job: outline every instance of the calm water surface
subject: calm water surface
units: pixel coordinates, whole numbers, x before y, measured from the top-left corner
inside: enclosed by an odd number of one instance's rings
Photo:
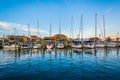
[[[81,50],[40,50],[35,49],[33,50],[24,50],[17,52],[19,51],[9,50],[0,50],[0,80],[120,80],[120,54],[119,49],[106,49],[108,50],[102,49],[98,49],[95,51],[91,49]]]

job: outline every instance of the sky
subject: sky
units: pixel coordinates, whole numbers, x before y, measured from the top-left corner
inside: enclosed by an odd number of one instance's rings
[[[120,15],[120,0],[0,0],[0,36],[7,35],[13,35],[14,33],[14,27],[15,29],[15,34],[18,35],[28,35],[28,24],[29,26],[29,30],[31,35],[38,35],[37,33],[38,31],[37,22],[39,19],[39,28],[41,36],[42,37],[51,35],[50,34],[50,25],[51,23],[52,31],[52,35],[60,33],[59,32],[59,21],[60,23],[61,29],[61,33],[66,35],[69,36],[70,36],[71,28],[71,18],[73,15],[73,26],[74,38],[75,36],[76,38],[79,33],[80,22],[81,14],[83,15],[83,33],[84,37],[93,37],[95,34],[95,15],[97,12],[97,26],[98,30],[97,31],[97,36],[102,33],[103,33],[103,14],[105,17],[105,22],[106,32],[106,36],[117,36],[117,33],[120,33],[119,28],[120,30],[120,21],[119,23]]]

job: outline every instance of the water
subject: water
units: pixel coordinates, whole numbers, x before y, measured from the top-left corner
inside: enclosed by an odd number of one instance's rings
[[[48,50],[42,51],[44,50],[39,50],[33,49],[35,50],[28,50],[17,52],[19,51],[15,52],[14,50],[0,50],[0,80],[120,80],[120,75],[119,77],[120,71],[120,56],[119,49],[106,49],[108,50],[102,49],[98,49],[95,51],[91,49],[81,50]]]

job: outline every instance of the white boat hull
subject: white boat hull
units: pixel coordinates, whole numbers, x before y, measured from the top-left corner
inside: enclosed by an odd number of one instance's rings
[[[22,47],[22,49],[30,49],[32,47]]]
[[[40,44],[38,45],[33,46],[34,49],[38,49],[42,47],[41,46]]]
[[[73,45],[70,47],[78,49],[83,47],[81,46],[83,45]]]
[[[51,45],[47,45],[47,49],[52,49],[53,47],[52,43]]]
[[[64,47],[64,45],[62,44],[58,44],[57,47],[59,49],[63,49]]]
[[[115,43],[107,43],[106,47],[116,47],[118,45]]]
[[[104,48],[105,46],[105,44],[96,44],[95,47],[98,48]]]
[[[24,45],[23,44],[22,49],[30,49],[33,48],[29,45]]]
[[[84,45],[83,48],[87,48],[90,49],[94,48],[94,45]]]
[[[5,49],[13,49],[18,48],[18,45],[14,45],[8,46],[10,45],[6,45],[2,47]]]

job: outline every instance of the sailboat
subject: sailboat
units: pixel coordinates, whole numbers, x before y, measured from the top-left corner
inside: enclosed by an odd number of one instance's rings
[[[58,40],[56,48],[57,47],[59,49],[63,49],[64,47],[64,46],[61,40]],[[60,20],[59,22],[59,39],[61,35],[61,29]]]
[[[30,42],[26,42],[22,44],[22,49],[31,49],[31,47]]]
[[[104,32],[105,43],[105,47],[109,47],[107,48],[112,47],[113,48],[117,46],[117,43],[111,41],[107,41],[105,35],[106,37],[105,30],[105,19],[103,14],[103,20]]]
[[[79,30],[79,40],[73,40],[71,46],[73,48],[78,49],[82,48],[82,45],[80,39],[80,28]],[[73,16],[71,20],[71,26],[73,31]],[[81,28],[82,26],[82,14],[81,16]],[[72,34],[73,34],[73,33],[72,32]]]
[[[3,49],[18,49],[18,45],[14,44],[15,43],[6,42],[8,43],[4,43]]]
[[[73,48],[77,48],[78,49],[82,48],[81,42],[79,41],[72,41],[72,43],[71,47]]]
[[[22,49],[28,49],[32,48],[32,46],[29,38],[28,41],[22,44]],[[28,36],[30,36],[30,29],[28,24]]]
[[[63,49],[64,47],[64,45],[62,43],[58,43],[57,48],[59,49]]]
[[[95,44],[95,48],[104,48],[105,46],[104,42],[96,42]]]
[[[52,49],[53,47],[53,43],[52,42],[48,42],[47,45],[47,49]]]
[[[35,42],[34,42],[32,46],[34,50],[35,49],[40,49],[41,47],[41,42],[39,41]]]
[[[16,35],[15,36],[15,42],[11,42],[7,41],[8,42],[4,41],[3,45],[3,49],[18,49],[18,44],[16,42]],[[14,34],[15,34],[17,33],[15,33],[16,29],[14,27]]]
[[[95,14],[95,35],[94,44],[94,48],[104,48],[105,46],[105,45],[102,41],[98,41],[96,40],[97,36],[97,14]],[[103,27],[105,27],[104,25]],[[105,31],[105,29],[103,30]],[[104,33],[105,33],[106,32],[104,32]]]
[[[79,40],[79,46],[77,46],[75,47],[82,48],[93,48],[94,47],[90,41],[83,41],[83,15],[81,15],[81,43]],[[80,36],[80,31],[79,34]]]
[[[83,48],[92,49],[94,48],[94,46],[93,42],[89,41],[84,41]]]
[[[52,49],[53,48],[53,44],[51,40],[51,23],[50,26],[50,42],[47,43],[47,49]]]
[[[36,49],[40,49],[41,47],[41,43],[39,39],[39,20],[37,21],[38,31],[38,41],[33,43],[32,48]]]
[[[107,43],[106,47],[115,48],[117,45],[117,43],[110,41],[112,42],[107,42]]]

